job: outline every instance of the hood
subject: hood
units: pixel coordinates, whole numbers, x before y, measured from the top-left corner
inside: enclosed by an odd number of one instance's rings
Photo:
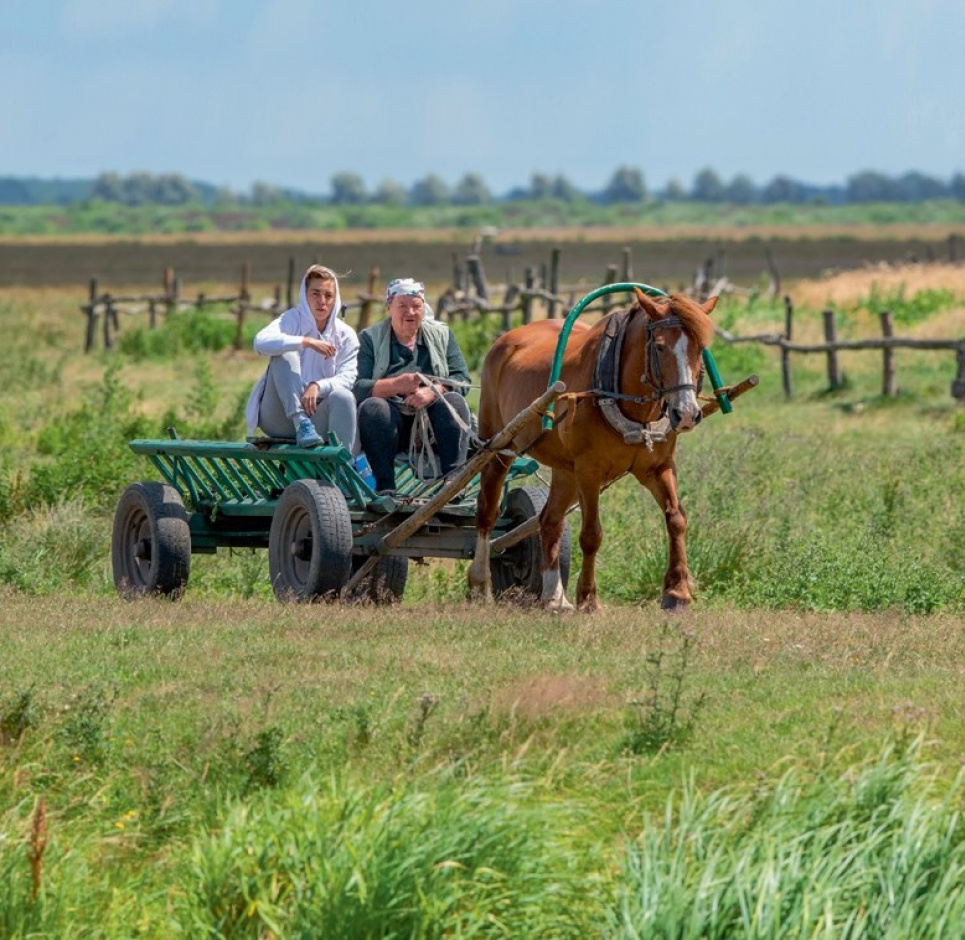
[[[341,315],[342,304],[338,279],[334,277],[335,291],[335,298],[333,308],[321,337],[327,341],[334,342],[335,328],[336,319]],[[299,292],[298,311],[310,324],[315,322],[313,314],[307,300],[306,275],[302,279]]]

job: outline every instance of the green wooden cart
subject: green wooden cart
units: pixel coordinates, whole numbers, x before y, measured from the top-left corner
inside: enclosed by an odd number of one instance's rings
[[[157,594],[179,599],[188,584],[191,554],[215,553],[219,548],[259,548],[268,550],[270,579],[277,597],[285,602],[337,597],[388,603],[402,598],[411,558],[471,558],[475,547],[475,513],[480,469],[507,445],[522,424],[543,413],[565,388],[558,382],[445,479],[422,481],[403,463],[397,467],[397,498],[378,496],[357,471],[348,450],[334,442],[309,450],[292,444],[253,441],[233,443],[187,440],[134,440],[130,448],[149,458],[162,479],[132,483],[121,496],[114,517],[112,544],[113,575],[118,592],[129,599]],[[546,489],[525,481],[538,469],[534,460],[515,458],[506,488],[493,551],[493,582],[498,593],[514,589],[538,595],[541,588],[541,549],[534,522],[546,500]],[[566,533],[564,567],[569,568],[569,537]]]

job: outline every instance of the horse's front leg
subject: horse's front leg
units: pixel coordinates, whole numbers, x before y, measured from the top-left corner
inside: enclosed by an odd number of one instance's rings
[[[595,568],[596,558],[603,539],[603,532],[599,512],[601,486],[595,481],[581,483],[579,490],[582,521],[580,535],[580,543],[583,559],[577,587],[577,605],[580,610],[586,612],[594,612],[603,608],[598,598]]]
[[[507,455],[498,455],[485,465],[480,476],[480,487],[477,503],[476,523],[477,529],[476,545],[473,560],[468,571],[468,578],[470,597],[491,604],[493,599],[490,563],[490,547],[491,533],[498,517],[503,483],[512,463],[512,457]]]
[[[675,466],[672,462],[652,474],[638,478],[650,491],[663,511],[668,535],[668,566],[664,578],[661,605],[663,609],[680,612],[685,611],[692,601],[693,583],[687,561],[686,545],[687,517],[677,495]]]
[[[573,606],[566,597],[560,565],[560,545],[566,522],[566,514],[576,495],[576,483],[573,474],[564,470],[554,469],[547,501],[540,515],[540,534],[543,563],[543,582],[540,602],[546,609],[556,612],[572,611]]]

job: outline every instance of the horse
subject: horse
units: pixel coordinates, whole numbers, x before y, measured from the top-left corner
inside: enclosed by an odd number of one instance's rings
[[[603,538],[599,514],[600,491],[629,472],[649,491],[663,511],[669,542],[668,566],[663,580],[661,608],[681,612],[690,606],[694,588],[686,557],[687,518],[678,498],[674,454],[678,434],[695,428],[702,418],[698,395],[702,372],[702,351],[710,344],[714,329],[711,316],[717,297],[699,303],[679,293],[655,300],[635,287],[636,302],[627,310],[609,314],[592,326],[576,320],[564,351],[560,376],[568,389],[556,404],[557,414],[551,428],[543,432],[538,417],[527,423],[513,440],[513,447],[552,469],[550,490],[539,520],[543,567],[541,605],[553,611],[572,610],[560,574],[559,547],[568,510],[577,501],[583,515],[579,539],[583,557],[576,593],[577,608],[589,612],[600,609],[596,580],[596,556]],[[487,355],[482,370],[478,434],[487,440],[546,389],[563,321],[547,320],[520,326],[500,336]],[[514,455],[503,452],[482,469],[477,505],[475,554],[468,573],[470,595],[491,603],[490,537],[498,515],[501,489]]]

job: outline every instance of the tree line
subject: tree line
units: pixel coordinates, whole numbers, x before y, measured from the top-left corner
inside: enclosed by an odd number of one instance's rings
[[[711,168],[700,169],[688,187],[676,178],[660,189],[649,190],[641,169],[621,165],[599,191],[583,191],[562,174],[533,173],[527,185],[517,187],[496,196],[479,173],[466,173],[452,186],[433,172],[407,186],[389,178],[370,189],[359,174],[346,170],[333,174],[328,195],[312,194],[259,181],[244,192],[195,181],[175,173],[157,174],[138,172],[126,175],[108,171],[91,180],[47,180],[0,177],[0,205],[48,205],[95,201],[131,206],[183,206],[195,204],[209,206],[333,205],[343,207],[378,205],[394,207],[479,206],[528,201],[588,202],[605,205],[638,204],[655,201],[717,203],[740,205],[789,203],[828,205],[885,202],[911,203],[950,198],[965,203],[965,174],[957,172],[948,181],[913,170],[894,177],[870,169],[854,174],[842,184],[817,186],[779,174],[763,185],[756,184],[747,174],[738,174],[727,181]]]

